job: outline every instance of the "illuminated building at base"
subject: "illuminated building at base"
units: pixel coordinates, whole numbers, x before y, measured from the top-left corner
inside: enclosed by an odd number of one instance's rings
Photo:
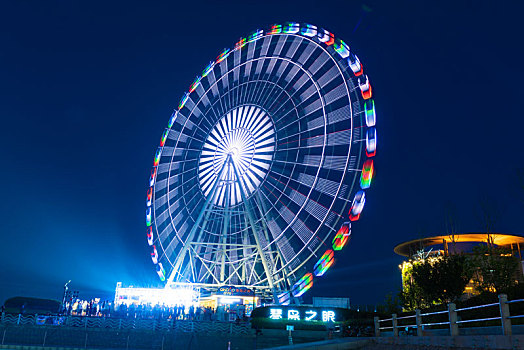
[[[121,282],[118,282],[115,292],[115,299],[114,303],[115,309],[122,304],[128,306],[133,305],[145,305],[150,304],[151,306],[162,305],[169,307],[180,305],[188,306],[193,305],[198,305],[200,293],[198,289],[196,289],[191,286],[179,286],[175,288],[144,288],[129,286],[131,287],[122,287]]]
[[[252,289],[243,287],[225,286],[218,288],[216,292],[209,294],[201,294],[200,288],[187,284],[178,285],[172,284],[164,288],[122,287],[121,282],[117,282],[114,305],[115,309],[124,304],[128,307],[132,305],[148,305],[153,306],[157,305],[166,307],[183,306],[187,307],[192,306],[210,307],[215,310],[219,307],[224,306],[230,307],[233,306],[242,308],[248,316],[254,308],[259,305],[259,297],[257,297]]]

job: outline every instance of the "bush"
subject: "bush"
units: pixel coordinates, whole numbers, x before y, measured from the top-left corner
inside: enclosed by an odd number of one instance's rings
[[[15,297],[7,299],[4,304],[5,308],[5,312],[10,313],[37,314],[57,314],[59,310],[61,304],[59,301],[50,299],[45,299],[17,296],[19,297]]]

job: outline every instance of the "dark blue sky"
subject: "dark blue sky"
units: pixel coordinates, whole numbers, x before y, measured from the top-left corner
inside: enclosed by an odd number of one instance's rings
[[[216,2],[185,2],[4,1],[0,7],[0,142],[1,186],[4,199],[0,205],[0,301],[17,294],[61,298],[62,284],[72,278],[72,287],[87,296],[102,293],[109,296],[118,281],[137,285],[157,284],[145,237],[145,194],[154,152],[171,112],[196,75],[225,47],[232,47],[238,38],[253,30],[286,21],[308,22],[325,28],[346,41],[360,57],[371,79],[377,110],[378,148],[375,177],[360,221],[353,226],[353,238],[343,255],[325,278],[314,286],[310,295],[350,296],[354,303],[374,303],[400,288],[399,261],[392,248],[400,242],[445,231],[444,208],[454,206],[459,232],[483,231],[479,202],[488,202],[499,211],[496,231],[523,234],[524,193],[519,188],[515,173],[524,167],[524,148],[522,144],[524,86],[521,10],[517,1],[383,2],[367,1],[372,12],[363,12],[361,1],[272,2],[268,1]]]

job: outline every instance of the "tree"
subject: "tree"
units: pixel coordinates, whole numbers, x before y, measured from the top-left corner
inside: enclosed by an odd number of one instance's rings
[[[421,289],[417,284],[412,281],[408,281],[403,287],[403,290],[399,294],[399,298],[403,307],[407,311],[412,311],[416,309],[421,309],[426,308],[432,306],[426,300]]]
[[[518,259],[512,254],[511,250],[502,247],[479,245],[473,249],[473,255],[471,258],[471,267],[475,270],[474,279],[477,285],[477,289],[481,292],[507,293],[509,289],[515,285],[519,269],[518,265],[519,263]]]
[[[484,196],[479,199],[479,214],[481,222],[483,223],[488,237],[488,242],[490,239],[490,235],[495,232],[495,228],[500,220],[504,211],[503,204],[498,200],[490,196]]]
[[[424,293],[419,284],[414,280],[413,271],[414,266],[420,264],[424,263],[425,259],[415,259],[417,260],[404,262],[401,266],[402,274],[402,282],[403,288],[399,295],[399,299],[404,309],[409,311],[417,309],[427,308],[432,305],[428,301],[428,297]]]
[[[421,260],[413,262],[411,269],[410,276],[406,276],[406,281],[403,292],[401,294],[401,299],[406,309],[411,309],[428,307],[434,304],[447,303],[454,301],[462,295],[466,286],[471,278],[472,272],[467,263],[464,255],[457,254],[448,256],[431,257]]]
[[[386,294],[386,295],[383,303],[376,306],[376,311],[382,314],[387,314],[400,313],[402,310],[401,302],[399,298],[400,297],[391,293]]]
[[[456,248],[456,243],[458,228],[458,222],[456,213],[456,209],[455,204],[448,200],[445,204],[444,208],[445,226],[445,230],[448,236],[451,241],[452,246],[451,247],[451,253],[457,253]],[[448,246],[448,252],[450,249]]]

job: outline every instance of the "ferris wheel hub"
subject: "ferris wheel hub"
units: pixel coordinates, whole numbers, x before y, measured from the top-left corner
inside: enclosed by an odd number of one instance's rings
[[[239,155],[239,151],[237,147],[232,147],[234,148],[230,149],[229,154],[236,160],[238,160]]]
[[[275,147],[274,126],[272,121],[265,111],[258,107],[250,105],[238,107],[228,112],[215,124],[202,147],[199,166],[199,183],[202,191],[206,197],[212,193],[212,189],[216,182],[233,184],[222,188],[213,200],[213,204],[220,206],[241,204],[240,185],[247,196],[252,195],[267,175],[272,160]],[[219,174],[223,175],[219,179]]]

